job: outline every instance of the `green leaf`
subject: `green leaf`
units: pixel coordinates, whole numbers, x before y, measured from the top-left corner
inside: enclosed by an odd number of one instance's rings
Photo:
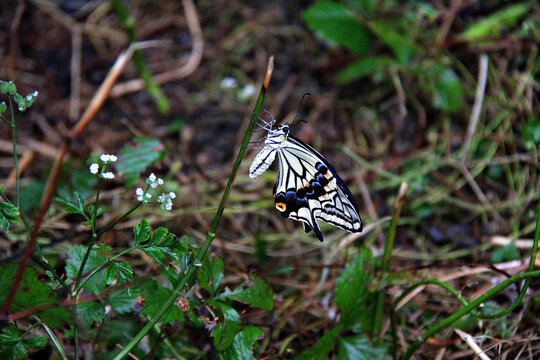
[[[456,73],[450,68],[445,68],[443,71],[436,75],[434,86],[432,90],[433,94],[433,100],[434,106],[448,113],[456,113],[462,106],[463,101],[462,96],[462,89],[460,80]]]
[[[131,281],[133,276],[133,271],[131,267],[128,263],[124,262],[114,262],[107,268],[106,273],[106,282],[109,286],[109,284],[113,283],[114,279],[118,276],[118,283],[122,284]]]
[[[15,95],[17,90],[15,84],[11,81],[0,81],[0,92],[7,95],[12,96],[14,96]]]
[[[20,207],[22,212],[25,213],[33,213],[39,208],[40,201],[42,197],[43,191],[45,187],[45,183],[41,181],[30,180],[25,186],[21,188],[20,197]]]
[[[40,311],[38,316],[48,325],[53,328],[60,328],[68,324],[72,324],[74,320],[74,316],[72,312],[65,308],[61,307],[52,307]]]
[[[27,267],[22,277],[21,282],[9,309],[13,313],[22,311],[29,308],[33,308],[44,303],[51,303],[57,300],[57,298],[52,289],[40,281],[38,280],[36,272],[32,268]],[[17,271],[17,265],[12,263],[0,268],[0,289],[4,289],[0,293],[0,304],[4,303],[9,289]]]
[[[150,238],[149,232],[151,231],[151,228],[148,222],[145,218],[142,218],[140,223],[139,225],[135,225],[134,230],[134,239],[135,245],[138,245],[146,241]]]
[[[160,227],[154,231],[149,242],[142,247],[143,251],[157,262],[161,267],[168,268],[169,264],[168,263],[169,260],[173,261],[177,263],[179,260],[179,256],[188,251],[187,246],[180,241],[172,234],[170,234],[166,228]]]
[[[537,149],[540,145],[540,118],[536,116],[531,116],[525,123],[522,127],[521,132],[522,137],[525,143],[525,147],[529,150]]]
[[[123,289],[113,293],[108,297],[107,301],[117,313],[122,314],[129,313],[133,311],[134,304],[137,299],[139,295],[139,291],[134,289]]]
[[[318,36],[332,44],[343,45],[350,49],[354,54],[363,54],[369,50],[371,41],[369,32],[366,27],[350,10],[340,3],[327,1],[319,1],[302,13],[302,18]]]
[[[328,331],[311,347],[304,351],[298,356],[294,360],[314,360],[325,359],[329,352],[330,352],[334,349],[335,345],[336,338],[338,338],[340,334],[343,329],[343,325],[339,324],[332,329]]]
[[[491,257],[491,262],[494,263],[498,263],[515,260],[519,259],[519,253],[516,247],[514,242],[509,243],[509,244],[494,251]]]
[[[83,215],[86,219],[87,217],[84,210],[85,205],[85,201],[82,197],[78,192],[74,192],[75,201],[71,201],[60,197],[56,197],[55,200],[63,206],[64,210],[70,213],[79,214]]]
[[[392,65],[396,64],[395,60],[388,56],[372,56],[374,57],[369,57],[358,60],[348,65],[337,73],[336,77],[336,81],[342,84],[346,84],[367,75],[372,75],[376,72],[384,72]]]
[[[369,360],[373,359],[386,360],[390,360],[391,356],[388,354],[388,350],[386,344],[380,343],[377,347],[373,346],[369,340],[362,336],[356,336],[350,337],[339,338],[339,351],[336,360]]]
[[[68,251],[68,257],[65,268],[67,276],[72,279],[76,279],[80,267],[86,251],[86,247],[79,245],[74,245]],[[102,292],[106,287],[106,272],[104,269],[95,274],[85,283],[84,288],[86,290],[96,294]],[[84,274],[88,275],[93,270],[101,266],[106,262],[106,258],[97,252],[92,250],[82,272],[83,274],[82,280],[86,279]]]
[[[23,359],[28,357],[28,352],[31,351],[42,348],[48,343],[48,339],[42,336],[33,337],[35,338],[24,339],[14,324],[7,323],[0,332],[0,359]]]
[[[336,281],[336,302],[342,311],[341,322],[346,325],[361,321],[365,321],[366,316],[374,316],[373,312],[368,311],[368,303],[367,299],[370,294],[368,290],[369,283],[373,276],[372,274],[375,266],[375,262],[370,251],[364,248],[346,267],[344,271]]]
[[[406,64],[417,51],[417,46],[409,39],[397,32],[390,23],[379,21],[371,21],[367,23],[370,30],[383,42],[392,49],[396,58],[400,64]]]
[[[7,106],[5,102],[0,102],[0,115],[4,113],[7,109]]]
[[[134,146],[126,146],[120,150],[120,153],[116,168],[120,173],[124,174],[127,186],[130,187],[134,186],[138,178],[139,174],[147,169],[146,168],[164,157],[163,146],[158,139],[154,138],[139,137],[133,141],[137,144]]]
[[[260,328],[253,326],[245,326],[242,331],[238,332],[235,336],[233,341],[232,346],[228,347],[225,351],[219,354],[219,359],[230,360],[250,360],[254,359],[252,350],[255,340],[264,338],[264,332]]]
[[[239,314],[231,307],[223,302],[215,300],[209,299],[208,302],[216,312],[221,313],[221,319],[224,319],[218,323],[212,331],[210,336],[214,338],[214,344],[218,351],[223,351],[229,347],[233,342],[235,337],[241,329],[240,318]]]
[[[19,220],[19,209],[14,205],[7,202],[0,202],[0,227],[4,229],[5,233],[9,231],[12,225],[15,225]]]
[[[219,258],[214,258],[211,262],[206,258],[203,262],[201,267],[197,273],[197,279],[200,286],[206,290],[212,295],[216,292],[222,279],[224,275],[224,265],[223,261]]]
[[[499,36],[502,30],[515,24],[521,16],[528,12],[530,5],[527,3],[521,3],[508,6],[498,11],[479,21],[475,21],[462,33],[458,37],[459,39],[470,42],[474,42],[488,38],[494,38]]]
[[[164,306],[164,302],[169,298],[172,293],[171,291],[165,288],[161,288],[155,292],[145,293],[145,300],[141,314],[147,316],[148,319],[154,316],[158,310]],[[165,324],[173,322],[184,322],[184,315],[182,311],[175,305],[171,305],[162,317],[160,321]]]
[[[272,289],[263,279],[256,275],[251,275],[250,280],[254,283],[245,289],[242,285],[233,291],[225,291],[224,293],[217,297],[217,299],[225,299],[236,300],[249,305],[267,310],[273,309],[273,293]]]
[[[82,322],[85,329],[89,329],[94,321],[101,323],[105,317],[105,308],[103,304],[96,302],[86,302],[78,304],[77,309],[77,313],[78,317]]]
[[[167,229],[163,227],[160,227],[154,231],[149,242],[149,245],[155,245],[163,241],[166,237],[168,233],[168,229]]]

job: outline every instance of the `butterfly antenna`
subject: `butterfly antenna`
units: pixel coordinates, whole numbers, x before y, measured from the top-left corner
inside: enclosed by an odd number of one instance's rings
[[[305,97],[307,96],[311,96],[311,94],[306,92],[302,97],[302,98],[298,107],[297,112],[292,122],[291,121],[291,126],[294,125],[296,120],[297,120],[298,116],[299,113],[303,102]],[[305,122],[305,120],[300,120],[301,122]]]

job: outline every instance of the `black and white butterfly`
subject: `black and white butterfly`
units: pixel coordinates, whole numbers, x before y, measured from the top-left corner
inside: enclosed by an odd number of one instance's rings
[[[250,166],[249,177],[254,178],[263,173],[273,162],[277,154],[279,164],[276,184],[274,186],[275,206],[284,218],[291,218],[304,223],[304,228],[306,233],[313,230],[322,243],[323,236],[316,220],[321,220],[353,233],[362,232],[362,223],[359,213],[359,209],[354,197],[334,169],[322,155],[312,148],[289,134],[291,126],[287,122],[272,129],[277,120],[273,119],[260,128],[268,131],[265,141],[265,145],[255,158]]]

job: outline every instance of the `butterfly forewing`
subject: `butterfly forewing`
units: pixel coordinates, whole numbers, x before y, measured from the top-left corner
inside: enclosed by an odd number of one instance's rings
[[[287,142],[277,150],[279,162],[278,176],[276,186],[275,201],[276,207],[284,217],[289,217],[295,220],[302,221],[307,224],[306,231],[313,229],[318,238],[322,241],[323,237],[316,221],[318,219],[352,232],[360,232],[362,228],[361,220],[358,214],[358,207],[352,195],[335,171],[321,155],[313,149],[295,138],[289,136]]]

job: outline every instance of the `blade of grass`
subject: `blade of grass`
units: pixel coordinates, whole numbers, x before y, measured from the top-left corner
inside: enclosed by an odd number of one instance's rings
[[[162,90],[155,82],[152,78],[151,73],[143,59],[141,51],[137,49],[133,53],[133,60],[138,72],[145,84],[146,89],[155,102],[158,111],[162,114],[168,113],[170,108],[170,103]],[[121,20],[127,34],[130,43],[134,43],[136,39],[134,27],[134,20],[130,15],[122,0],[110,0]]]
[[[246,130],[245,135],[234,164],[218,208],[209,232],[205,241],[198,253],[193,263],[181,279],[169,298],[164,303],[162,307],[153,315],[151,319],[114,358],[114,360],[119,360],[125,358],[129,353],[153,327],[160,319],[170,306],[172,305],[199,267],[194,265],[201,263],[208,249],[216,236],[216,231],[226,203],[232,187],[233,182],[246,150],[250,139],[266,94],[273,70],[274,59],[272,55],[269,59],[265,79],[261,87],[257,101],[249,124]]]
[[[380,278],[384,280],[385,275],[390,269],[390,263],[395,236],[397,225],[399,218],[404,198],[407,190],[408,184],[404,181],[400,187],[393,212],[392,219],[387,235],[382,261]],[[377,295],[375,313],[373,331],[373,335],[378,335],[381,331],[385,306],[385,298],[386,298],[384,290],[380,290]]]

